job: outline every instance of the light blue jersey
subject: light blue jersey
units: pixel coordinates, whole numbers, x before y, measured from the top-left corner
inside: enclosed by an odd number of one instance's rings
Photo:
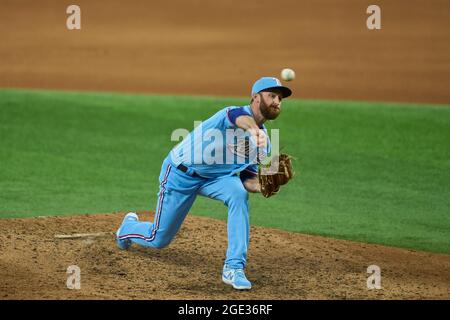
[[[252,115],[252,111],[249,105],[241,107],[227,107],[221,110],[195,128],[188,136],[170,152],[170,161],[173,166],[177,167],[181,164],[192,170],[202,177],[213,178],[232,175],[246,170],[255,173],[257,172],[257,164],[263,159],[267,157],[271,147],[269,138],[266,148],[256,148],[254,141],[250,138],[250,134],[237,127],[235,123],[236,115]],[[260,128],[267,134],[267,130],[264,125]]]

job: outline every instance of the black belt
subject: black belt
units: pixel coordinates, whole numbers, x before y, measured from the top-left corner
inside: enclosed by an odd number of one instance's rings
[[[181,164],[176,168],[178,169],[187,174],[188,174],[188,169],[185,165]],[[204,178],[203,177],[199,175],[194,171],[193,170],[193,174],[191,176],[200,178]]]

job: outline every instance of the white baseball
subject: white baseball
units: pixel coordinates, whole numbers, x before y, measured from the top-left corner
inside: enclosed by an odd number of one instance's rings
[[[294,79],[295,77],[295,73],[292,69],[286,68],[281,71],[281,78],[285,81],[290,81]]]

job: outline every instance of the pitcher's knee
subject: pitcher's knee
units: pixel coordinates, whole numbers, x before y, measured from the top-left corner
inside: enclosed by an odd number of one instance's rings
[[[151,243],[154,248],[158,249],[162,249],[166,247],[170,244],[172,239],[168,239],[163,237],[159,237],[157,236]]]

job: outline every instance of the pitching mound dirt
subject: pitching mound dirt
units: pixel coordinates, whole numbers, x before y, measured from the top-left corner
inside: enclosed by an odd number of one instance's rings
[[[239,292],[221,282],[221,270],[227,243],[225,222],[207,218],[188,216],[181,230],[170,246],[162,250],[145,249],[134,246],[128,251],[121,251],[115,246],[114,233],[121,222],[124,214],[99,214],[65,217],[50,217],[27,219],[2,219],[0,227],[0,299],[7,299],[450,299],[450,256],[305,235],[252,226],[247,275],[254,285],[251,291]],[[67,267],[77,265],[81,270],[81,290],[71,290],[67,288]],[[381,289],[367,289],[367,267],[374,264],[381,268]],[[94,233],[95,237],[89,238],[83,237],[72,239],[56,238],[55,235],[68,235]],[[153,220],[153,213],[139,213],[141,220]]]

